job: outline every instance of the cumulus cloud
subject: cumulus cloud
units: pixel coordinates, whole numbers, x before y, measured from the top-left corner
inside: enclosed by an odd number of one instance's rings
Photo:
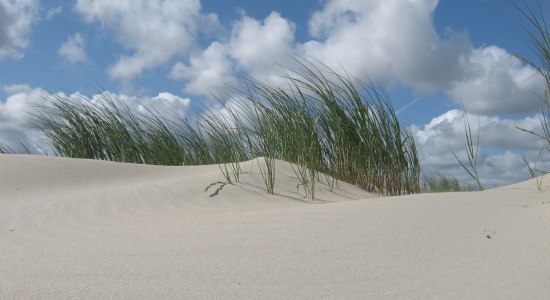
[[[467,111],[493,115],[511,113],[527,113],[540,108],[540,98],[544,93],[545,83],[543,78],[530,66],[524,64],[504,50],[495,46],[489,46],[484,48],[474,49],[463,63],[465,75],[453,82],[451,87],[445,91],[457,102],[464,104]]]
[[[342,66],[349,72],[358,76],[367,75],[374,79],[394,77],[427,90],[443,85],[447,81],[458,76],[460,71],[457,67],[461,53],[467,52],[470,47],[467,37],[463,34],[451,34],[444,40],[439,37],[432,23],[432,17],[438,1],[425,0],[413,1],[406,0],[388,1],[366,0],[368,1],[327,1],[322,10],[314,13],[309,23],[310,32],[315,39],[304,43],[301,48],[305,54],[316,58],[332,67]]]
[[[29,108],[42,102],[43,102],[45,97],[49,96],[49,93],[42,89],[38,88],[34,89],[27,85],[10,85],[2,87],[2,90],[9,95],[4,101],[0,101],[0,122],[10,124],[21,127],[30,127],[29,117],[28,113],[30,112]]]
[[[131,109],[144,113],[152,112],[158,114],[164,118],[169,120],[176,121],[180,118],[185,117],[188,109],[191,103],[191,100],[187,98],[183,98],[172,94],[168,92],[160,92],[157,96],[151,97],[139,97],[120,94],[108,93],[110,97],[124,103]],[[105,100],[105,98],[101,95],[95,95],[91,97],[91,103]]]
[[[52,93],[40,88],[34,88],[24,85],[13,85],[3,86],[1,90],[7,94],[6,100],[0,98],[0,143],[6,144],[11,148],[19,152],[24,151],[24,146],[37,153],[53,153],[41,131],[36,128],[33,123],[32,114],[35,113],[36,105],[47,105],[55,97],[61,97],[65,99],[71,99],[80,101],[84,100],[93,103],[105,101],[105,95],[96,94],[89,97],[78,93],[69,94],[61,93]],[[177,96],[167,92],[162,92],[153,97],[140,97],[114,93],[110,92],[105,92],[109,97],[127,105],[130,109],[142,112],[146,112],[150,110],[157,113],[170,120],[176,121],[177,119],[185,116],[191,103],[190,99]]]
[[[276,73],[277,63],[284,63],[293,52],[295,24],[285,19],[279,13],[273,12],[262,21],[257,20],[245,15],[239,20],[233,24],[230,35],[226,42],[213,42],[204,51],[190,55],[189,64],[179,62],[174,65],[171,72],[171,78],[178,80],[187,80],[184,91],[201,95],[209,95],[235,83],[234,71],[243,72],[258,79],[274,81]]]
[[[489,46],[477,48],[472,45],[466,33],[458,33],[450,30],[442,37],[436,32],[432,19],[438,0],[405,0],[387,1],[369,0],[363,1],[341,0],[332,0],[326,2],[322,10],[314,13],[309,23],[310,32],[315,39],[304,43],[301,47],[302,53],[315,58],[334,68],[342,66],[350,73],[362,77],[366,75],[375,80],[395,78],[420,91],[445,91],[455,102],[463,104],[471,112],[495,115],[503,113],[519,113],[530,112],[538,108],[538,98],[544,91],[543,82],[532,67],[526,65],[503,49],[493,46]]]
[[[78,101],[87,101],[93,104],[106,104],[110,100],[114,99],[118,103],[125,105],[131,110],[147,114],[151,112],[160,116],[165,119],[172,121],[177,121],[181,118],[185,117],[188,109],[191,104],[191,100],[188,98],[183,98],[168,92],[162,92],[155,96],[151,97],[129,95],[121,93],[116,93],[107,91],[100,94],[95,94],[91,96],[83,95],[79,93],[75,93],[67,95],[62,93],[56,95],[63,97],[64,98],[69,98]]]
[[[75,8],[77,12],[81,14],[88,23],[96,22],[114,32],[118,42],[134,53],[130,55],[121,56],[117,62],[108,68],[108,74],[114,79],[129,80],[141,74],[144,70],[153,68],[169,62],[174,56],[184,54],[194,42],[194,35],[197,30],[197,23],[210,24],[217,22],[215,16],[209,15],[203,16],[200,12],[200,0],[177,0],[155,1],[142,0],[130,1],[95,0],[77,0]]]
[[[37,149],[43,149],[43,138],[40,132],[32,124],[30,114],[33,106],[43,103],[45,98],[50,95],[47,91],[39,88],[32,88],[27,85],[10,85],[0,88],[9,96],[4,100],[0,101],[0,143],[8,146],[12,149],[18,152],[23,152],[25,147],[29,147],[37,152],[43,153]]]
[[[253,76],[260,76],[265,75],[266,71],[272,71],[275,63],[284,63],[287,56],[292,54],[293,48],[295,25],[275,12],[273,12],[261,22],[250,17],[246,16],[234,24],[228,45],[228,51],[233,60],[235,60],[238,66]]]
[[[210,94],[228,87],[234,85],[236,80],[233,75],[233,65],[228,56],[226,46],[217,42],[213,42],[207,49],[198,54],[191,55],[189,61],[189,65],[179,62],[174,65],[171,70],[170,77],[175,80],[186,80],[187,82],[184,91],[195,94],[206,96],[210,96]]]
[[[188,63],[178,62],[172,69],[171,78],[186,81],[184,91],[204,95],[233,80],[235,72],[242,72],[262,80],[273,80],[278,72],[277,64],[290,65],[287,55],[296,55],[317,60],[336,70],[343,70],[360,79],[398,81],[421,93],[444,92],[458,104],[462,104],[469,112],[489,115],[526,113],[536,111],[539,106],[539,98],[544,92],[544,82],[534,69],[503,49],[493,45],[477,47],[472,44],[466,32],[458,32],[448,29],[442,34],[437,32],[433,23],[433,16],[437,9],[438,0],[398,0],[392,1],[370,0],[359,1],[347,0],[325,0],[321,9],[313,13],[308,23],[311,40],[295,42],[295,24],[274,11],[262,21],[245,15],[232,24],[229,35],[206,48],[191,55]],[[218,83],[213,83],[210,79],[216,79]]]
[[[67,41],[61,45],[58,50],[58,54],[63,57],[71,63],[85,62],[86,58],[86,54],[84,49],[85,43],[85,39],[78,33],[68,37]]]
[[[20,59],[23,55],[21,52],[22,49],[26,48],[29,42],[28,37],[30,33],[32,24],[37,15],[38,5],[38,1],[34,0],[18,0],[14,1],[10,0],[0,0],[0,61],[7,58]]]
[[[519,130],[517,127],[539,132],[541,127],[540,121],[537,115],[518,119],[508,119],[500,117],[468,115],[471,131],[476,143],[478,131],[480,136],[478,159],[478,166],[482,183],[490,187],[499,186],[529,179],[529,174],[523,160],[522,155],[530,162],[543,161],[550,161],[549,153],[543,152],[543,156],[539,158],[540,151],[544,144],[542,140]],[[458,110],[451,110],[432,119],[428,124],[421,126],[410,126],[416,141],[423,172],[427,175],[434,175],[439,173],[456,176],[460,181],[473,183],[454,157],[451,151],[454,151],[463,162],[468,163],[465,147],[466,142],[463,112]]]

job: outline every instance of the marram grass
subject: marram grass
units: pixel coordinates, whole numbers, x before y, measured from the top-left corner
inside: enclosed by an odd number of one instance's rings
[[[415,144],[411,134],[402,127],[388,98],[376,86],[359,83],[324,66],[319,67],[309,62],[297,61],[299,66],[296,70],[286,69],[282,76],[286,84],[280,87],[254,80],[244,80],[241,87],[227,92],[232,99],[222,112],[210,109],[195,117],[170,121],[151,110],[146,113],[134,111],[104,93],[101,101],[92,104],[85,99],[54,98],[51,105],[41,107],[35,117],[36,122],[48,138],[57,155],[147,164],[177,165],[218,164],[228,182],[239,181],[240,167],[239,162],[259,157],[260,168],[268,193],[274,193],[275,178],[274,159],[281,159],[295,164],[295,172],[305,196],[314,199],[315,182],[320,180],[320,172],[361,187],[368,191],[388,195],[399,195],[419,192],[419,163]]]
[[[35,117],[37,123],[43,130],[54,150],[58,155],[70,157],[109,160],[122,162],[165,165],[176,165],[181,164],[185,157],[185,150],[181,141],[182,136],[173,123],[152,112],[145,114],[136,112],[114,99],[107,93],[103,93],[100,102],[91,103],[85,99],[67,99],[59,97],[53,98],[50,106],[41,106],[39,111]]]
[[[0,142],[0,154],[8,154],[13,152],[9,147]]]
[[[518,127],[518,129],[543,140],[544,144],[540,150],[539,159],[544,151],[550,151],[550,30],[542,8],[539,3],[536,11],[525,4],[525,10],[515,4],[516,9],[525,17],[529,24],[533,29],[524,28],[529,37],[530,47],[538,59],[538,62],[532,61],[520,55],[515,54],[513,55],[522,60],[534,68],[541,75],[545,82],[544,96],[541,98],[539,119],[541,130],[537,132]],[[549,172],[546,170],[540,170],[535,167],[531,167],[524,157],[524,161],[529,172],[533,178],[536,178],[538,188],[541,189],[542,179]]]
[[[478,191],[480,190],[479,186],[469,185],[463,185],[459,183],[458,179],[452,176],[446,175],[438,174],[434,176],[424,176],[422,180],[421,189],[421,193],[436,193],[451,192],[474,191]]]

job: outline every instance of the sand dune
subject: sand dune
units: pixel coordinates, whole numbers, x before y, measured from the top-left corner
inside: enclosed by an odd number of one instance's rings
[[[255,161],[244,162],[241,183],[214,186],[205,192],[209,184],[224,180],[217,166],[160,167],[87,160],[19,155],[0,155],[0,299],[35,298],[274,298],[306,298],[509,299],[550,299],[550,184],[546,183],[541,193],[532,181],[482,192],[427,194],[393,197],[379,197],[344,183],[332,192],[326,184],[318,184],[317,201],[308,201],[297,187],[298,181],[287,162],[277,161],[275,195],[267,195]]]

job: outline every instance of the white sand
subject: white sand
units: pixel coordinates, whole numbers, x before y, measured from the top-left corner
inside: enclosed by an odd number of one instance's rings
[[[35,298],[156,298],[278,299],[285,298],[490,299],[550,299],[550,185],[546,183],[543,192],[539,192],[534,181],[483,192],[411,195],[399,197],[378,197],[341,182],[339,190],[329,191],[326,185],[319,186],[317,202],[313,203],[304,200],[296,191],[297,180],[286,162],[277,162],[276,196],[267,196],[257,166],[250,162],[243,164],[242,184],[224,186],[217,195],[210,197],[217,187],[205,192],[206,185],[223,179],[217,166],[179,167],[159,167],[84,160],[18,155],[0,155],[0,299]]]

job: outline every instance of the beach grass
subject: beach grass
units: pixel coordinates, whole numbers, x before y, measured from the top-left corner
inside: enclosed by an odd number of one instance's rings
[[[267,192],[273,194],[275,189],[275,159],[289,161],[300,184],[296,187],[306,198],[315,199],[315,184],[324,176],[331,189],[338,185],[339,180],[359,186],[368,191],[386,195],[398,195],[421,192],[483,190],[477,168],[477,155],[479,144],[479,130],[474,137],[465,111],[464,122],[468,162],[463,162],[450,150],[462,167],[477,182],[477,187],[459,184],[456,178],[439,175],[424,178],[421,186],[419,177],[420,167],[413,137],[400,123],[389,99],[381,90],[370,82],[364,83],[352,78],[345,73],[338,73],[318,62],[296,59],[296,68],[283,68],[280,77],[285,83],[276,85],[247,78],[243,79],[239,88],[229,90],[224,97],[219,97],[222,109],[210,108],[194,116],[174,120],[165,118],[155,111],[139,112],[131,109],[107,93],[102,93],[101,100],[92,103],[83,97],[79,99],[55,97],[50,105],[40,107],[35,117],[36,124],[44,131],[57,155],[70,157],[87,158],[136,163],[164,165],[194,165],[217,164],[228,183],[239,182],[241,173],[240,162],[256,158]],[[541,101],[540,117],[541,130],[535,131],[517,128],[546,142],[541,151],[550,151],[550,34],[542,10],[522,9],[516,6],[527,19],[533,30],[526,29],[533,49],[538,58],[538,62],[531,61],[519,55],[513,54],[535,68],[546,81],[546,89]],[[526,163],[533,178],[548,173]],[[0,146],[0,153],[10,153],[9,148]]]
[[[537,70],[544,80],[546,85],[544,92],[544,96],[540,97],[540,111],[539,115],[540,129],[538,132],[519,127],[516,127],[520,130],[543,140],[544,144],[540,150],[539,159],[544,151],[550,151],[550,31],[548,27],[547,22],[540,4],[534,9],[524,3],[524,8],[515,5],[516,9],[524,16],[528,23],[533,29],[524,26],[524,30],[528,33],[530,47],[538,59],[538,63],[517,54],[513,55],[522,60]],[[542,178],[548,171],[536,168],[536,162],[533,168],[524,158],[524,161],[532,177],[537,179],[537,184],[540,190]]]
[[[154,112],[142,113],[134,111],[127,106],[113,98],[109,93],[102,93],[101,101],[93,103],[84,98],[71,99],[54,96],[49,106],[39,106],[38,111],[35,115],[35,122],[43,131],[57,155],[68,157],[84,158],[159,165],[179,165],[185,158],[185,153],[181,141],[181,133],[176,130],[176,125]]]
[[[478,127],[476,133],[476,139],[475,143],[472,136],[472,132],[469,120],[466,111],[463,106],[463,116],[465,135],[466,141],[465,148],[468,160],[468,163],[463,162],[452,149],[450,149],[451,153],[458,162],[462,168],[466,171],[468,175],[474,179],[478,186],[479,190],[484,190],[480,180],[478,169],[478,157],[480,136],[479,131],[479,115],[478,118]]]
[[[461,184],[458,179],[452,176],[448,175],[441,174],[437,174],[432,176],[423,176],[421,186],[421,193],[432,193],[453,192],[474,191],[478,191],[480,190],[479,186],[476,186],[468,184]]]
[[[11,149],[7,146],[4,144],[0,142],[0,153],[3,154],[7,154],[12,153]]]
[[[275,187],[275,159],[281,159],[292,163],[305,197],[314,199],[315,182],[320,180],[320,173],[359,186],[368,191],[391,196],[420,192],[419,177],[420,167],[413,137],[400,123],[388,97],[372,83],[365,84],[336,72],[321,64],[297,59],[296,69],[285,68],[281,76],[286,84],[277,86],[251,79],[244,79],[241,87],[227,91],[233,101],[221,101],[226,104],[222,111],[211,109],[192,117],[175,120],[168,120],[155,111],[139,112],[131,109],[107,93],[102,93],[99,101],[91,102],[86,99],[54,97],[47,106],[39,106],[34,121],[44,132],[57,155],[69,157],[98,159],[134,163],[165,165],[189,165],[218,164],[227,182],[239,181],[241,161],[262,157],[258,161],[267,191],[273,194]]]

